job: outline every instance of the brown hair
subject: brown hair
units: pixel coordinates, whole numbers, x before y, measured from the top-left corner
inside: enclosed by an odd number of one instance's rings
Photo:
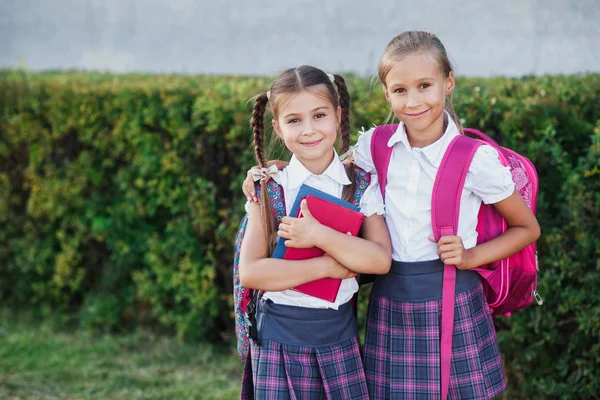
[[[269,94],[263,93],[256,96],[251,121],[253,132],[255,156],[260,168],[267,167],[267,162],[264,149],[264,119],[267,103],[270,103],[270,107],[273,118],[277,119],[281,102],[291,95],[299,93],[317,85],[323,85],[326,89],[325,94],[336,110],[339,105],[342,111],[340,127],[341,141],[341,148],[339,149],[342,153],[348,151],[350,144],[350,124],[349,120],[350,96],[344,79],[339,75],[334,75],[334,81],[337,88],[337,93],[328,75],[320,69],[311,66],[306,65],[286,70],[277,77],[270,88]],[[265,180],[261,184],[261,193],[260,200],[263,223],[268,245],[268,255],[272,254],[276,240],[276,236],[269,198]],[[347,168],[347,174],[351,184],[344,187],[342,197],[345,201],[352,201],[356,187],[354,168]]]
[[[442,73],[446,79],[453,70],[445,48],[437,36],[433,33],[422,31],[406,31],[396,36],[389,42],[384,51],[380,61],[378,71],[379,79],[385,88],[385,80],[387,75],[394,65],[409,55],[420,52],[429,54],[439,65]],[[462,126],[458,117],[453,108],[452,101],[452,93],[446,99],[445,108],[455,123],[460,133],[463,133]]]

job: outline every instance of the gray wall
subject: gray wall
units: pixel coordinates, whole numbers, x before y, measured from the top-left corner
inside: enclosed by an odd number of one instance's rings
[[[31,70],[75,68],[100,70],[192,73],[273,74],[286,67],[302,64],[313,64],[327,71],[352,71],[363,75],[375,73],[378,57],[389,40],[403,30],[420,29],[433,31],[440,36],[454,62],[457,74],[474,76],[573,73],[600,70],[600,0],[372,0],[295,0],[291,1],[229,0],[0,0],[0,67],[16,67],[23,63]]]

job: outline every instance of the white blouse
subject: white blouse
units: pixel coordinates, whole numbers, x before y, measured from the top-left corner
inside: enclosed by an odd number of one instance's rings
[[[393,148],[392,154],[388,170],[385,198],[386,220],[392,243],[392,256],[394,260],[408,262],[432,260],[438,258],[436,244],[428,240],[428,236],[433,235],[431,212],[432,192],[435,178],[445,151],[454,137],[460,134],[452,119],[448,117],[448,125],[444,134],[440,139],[428,146],[421,148],[411,148],[403,123],[400,123],[397,130],[388,141],[388,146]],[[500,164],[497,151],[488,145],[482,145],[476,152],[466,178],[461,198],[458,232],[466,249],[476,246],[477,240],[477,218],[481,203],[492,204],[503,200],[510,196],[515,190],[509,167],[505,167]],[[371,140],[374,128],[359,137],[354,156],[356,164],[368,172],[376,173],[371,152]]]
[[[283,187],[287,216],[290,212],[301,185],[306,184],[331,195],[341,198],[343,186],[351,183],[346,174],[344,166],[339,160],[337,153],[335,153],[333,161],[321,175],[313,175],[294,155],[291,159],[289,165],[278,173],[273,179]],[[358,290],[358,285],[355,278],[343,279],[335,302],[331,302],[301,293],[290,289],[281,291],[268,291],[264,293],[263,298],[268,299],[276,303],[311,308],[327,308],[338,309],[340,305],[346,304]],[[376,175],[372,173],[370,184],[365,191],[360,202],[360,211],[367,217],[375,214],[384,215],[384,206]],[[245,203],[247,208],[249,203]]]

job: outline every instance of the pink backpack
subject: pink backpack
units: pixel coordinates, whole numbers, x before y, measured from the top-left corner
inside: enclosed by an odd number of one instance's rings
[[[515,187],[535,215],[538,192],[538,178],[536,170],[531,161],[509,149],[500,146],[493,140],[478,130],[465,128],[464,132],[477,137],[480,141],[461,134],[453,139],[445,153],[439,168],[434,185],[432,200],[432,227],[436,242],[443,235],[456,235],[460,208],[460,200],[466,176],[476,150],[483,144],[490,145],[498,151],[501,164],[510,167]],[[537,291],[537,273],[538,269],[536,244],[533,243],[510,257],[475,269],[482,277],[487,300],[492,314],[509,316],[511,312],[529,306],[534,298],[540,306],[543,302]],[[445,266],[442,293],[441,360],[442,382],[442,398],[446,399],[448,391],[452,343],[452,334],[454,319],[455,266]],[[374,131],[371,143],[371,150],[382,193],[385,199],[385,191],[387,172],[393,148],[387,146],[388,140],[396,131],[398,124],[378,126]],[[478,244],[495,238],[506,230],[506,222],[493,205],[482,204],[478,216]]]

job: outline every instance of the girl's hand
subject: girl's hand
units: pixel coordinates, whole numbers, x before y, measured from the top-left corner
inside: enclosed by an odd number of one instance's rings
[[[332,257],[327,254],[319,257],[319,261],[321,261],[327,270],[327,276],[333,279],[343,279],[356,277],[357,273],[348,269],[345,267]]]
[[[249,202],[258,202],[258,199],[256,195],[253,177],[252,176],[252,169],[260,167],[256,166],[247,171],[247,175],[242,185],[242,189],[245,196]],[[286,167],[289,163],[284,161],[278,160],[267,161],[267,168],[275,165],[279,171]]]
[[[354,164],[354,158],[353,156],[349,156],[341,162],[346,166],[352,166],[350,165]]]
[[[474,267],[471,266],[471,255],[469,250],[465,249],[462,240],[459,236],[442,236],[437,243],[437,253],[442,261],[446,265],[456,265],[457,268],[461,270],[467,270]],[[429,240],[435,243],[434,236],[429,236]]]
[[[297,248],[309,248],[317,246],[320,241],[323,237],[323,230],[324,226],[319,223],[311,214],[307,204],[306,199],[301,202],[300,207],[302,218],[284,217],[279,225],[278,236],[287,239],[285,242],[286,247]]]
[[[255,192],[255,188],[254,181],[252,175],[252,168],[251,169],[247,171],[247,175],[242,185],[242,189],[244,194],[249,202],[258,202],[258,200]],[[254,168],[259,168],[257,167],[252,167]]]

